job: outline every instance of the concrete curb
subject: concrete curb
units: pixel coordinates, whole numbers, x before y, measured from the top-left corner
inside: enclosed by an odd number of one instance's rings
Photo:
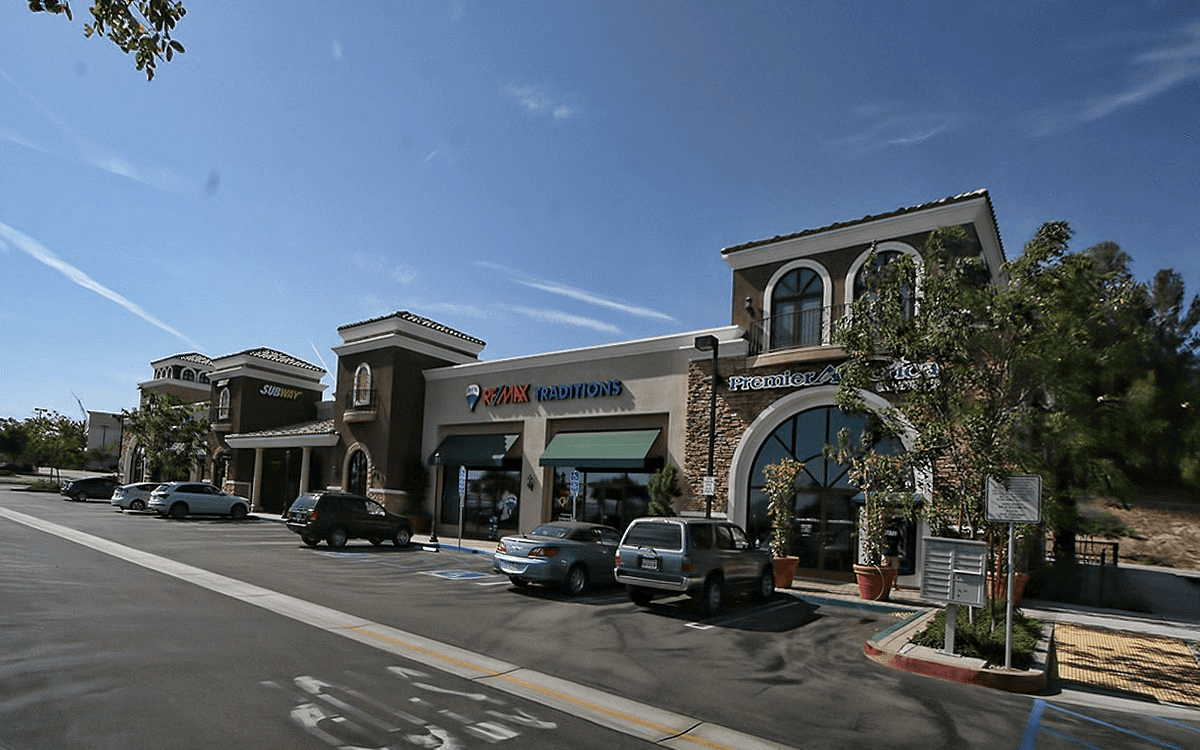
[[[874,662],[896,669],[952,681],[1020,693],[1038,693],[1046,690],[1054,673],[1053,623],[1048,623],[1036,650],[1034,667],[1028,670],[1007,669],[988,665],[984,660],[948,654],[909,642],[911,637],[925,628],[927,624],[936,614],[936,610],[927,610],[876,634],[864,644],[864,654]]]

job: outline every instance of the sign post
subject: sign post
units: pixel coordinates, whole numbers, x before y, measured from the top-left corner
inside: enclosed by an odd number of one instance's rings
[[[1014,475],[1002,482],[990,477],[987,481],[987,516],[989,522],[1008,522],[1007,586],[1005,664],[1005,668],[1011,668],[1012,626],[1014,601],[1014,529],[1016,523],[1040,523],[1041,497],[1042,488],[1040,475]]]
[[[572,498],[572,521],[578,521],[577,504],[581,480],[580,474],[577,469],[573,469],[570,476],[570,490]]]
[[[461,549],[463,530],[465,504],[467,481],[467,470],[465,466],[460,466],[459,470],[458,479],[459,507],[459,522],[458,545]]]

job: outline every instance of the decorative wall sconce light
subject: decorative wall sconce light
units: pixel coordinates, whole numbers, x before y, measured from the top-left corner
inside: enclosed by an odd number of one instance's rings
[[[526,483],[527,488],[532,491],[535,486],[535,478],[532,473],[527,476]]]

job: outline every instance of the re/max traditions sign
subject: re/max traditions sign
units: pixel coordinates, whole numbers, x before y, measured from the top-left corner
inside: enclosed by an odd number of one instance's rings
[[[535,386],[531,384],[507,385],[483,387],[475,384],[469,385],[466,390],[466,398],[469,408],[473,411],[478,403],[482,403],[488,407],[504,405],[528,403],[532,401],[549,401],[609,397],[618,396],[623,392],[623,381],[615,380],[595,381],[568,384]]]
[[[728,390],[732,392],[790,388],[797,389],[822,385],[837,385],[840,381],[840,373],[832,364],[819,371],[796,372],[788,371],[768,375],[732,376],[727,377]],[[879,368],[871,377],[877,391],[882,392],[909,390],[914,387],[917,380],[924,377],[938,377],[939,369],[936,363],[915,364],[908,362],[898,362]]]

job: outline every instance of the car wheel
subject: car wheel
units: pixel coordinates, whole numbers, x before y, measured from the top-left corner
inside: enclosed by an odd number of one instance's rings
[[[306,534],[301,535],[301,539],[306,546],[311,547],[315,547],[320,542],[320,538],[312,535]]]
[[[581,594],[587,588],[588,578],[586,569],[580,564],[576,564],[569,569],[564,580],[562,587],[564,593],[573,596]]]
[[[248,511],[245,505],[241,503],[236,503],[231,507],[229,515],[235,520],[241,520],[246,518],[248,514]]]
[[[72,497],[73,500],[80,502],[86,502],[88,499],[88,495],[83,492],[76,492]]]
[[[169,514],[172,518],[177,520],[185,518],[188,514],[188,508],[186,504],[181,502],[177,502],[170,507]]]
[[[130,502],[129,507],[130,510],[139,511],[145,510],[145,502],[139,499],[135,499]]]
[[[528,586],[529,582],[528,580],[513,576],[512,575],[509,579],[513,586],[520,588],[524,588]]]
[[[707,614],[714,614],[720,611],[724,603],[724,585],[722,579],[718,576],[713,576],[708,579],[705,584],[700,601],[701,608]]]
[[[755,591],[755,595],[758,600],[763,601],[770,599],[773,595],[775,590],[774,581],[774,574],[773,570],[770,566],[766,566],[759,578]]]
[[[331,548],[341,548],[345,546],[348,537],[346,530],[340,527],[336,527],[329,532],[327,539],[327,545]]]
[[[368,540],[372,546],[379,546],[383,543],[383,539],[376,537],[372,537]]]
[[[630,599],[635,605],[644,607],[650,603],[654,595],[651,590],[635,587],[628,587],[628,595]]]
[[[398,526],[393,533],[392,538],[393,544],[398,548],[408,546],[411,540],[411,531],[405,526]]]

